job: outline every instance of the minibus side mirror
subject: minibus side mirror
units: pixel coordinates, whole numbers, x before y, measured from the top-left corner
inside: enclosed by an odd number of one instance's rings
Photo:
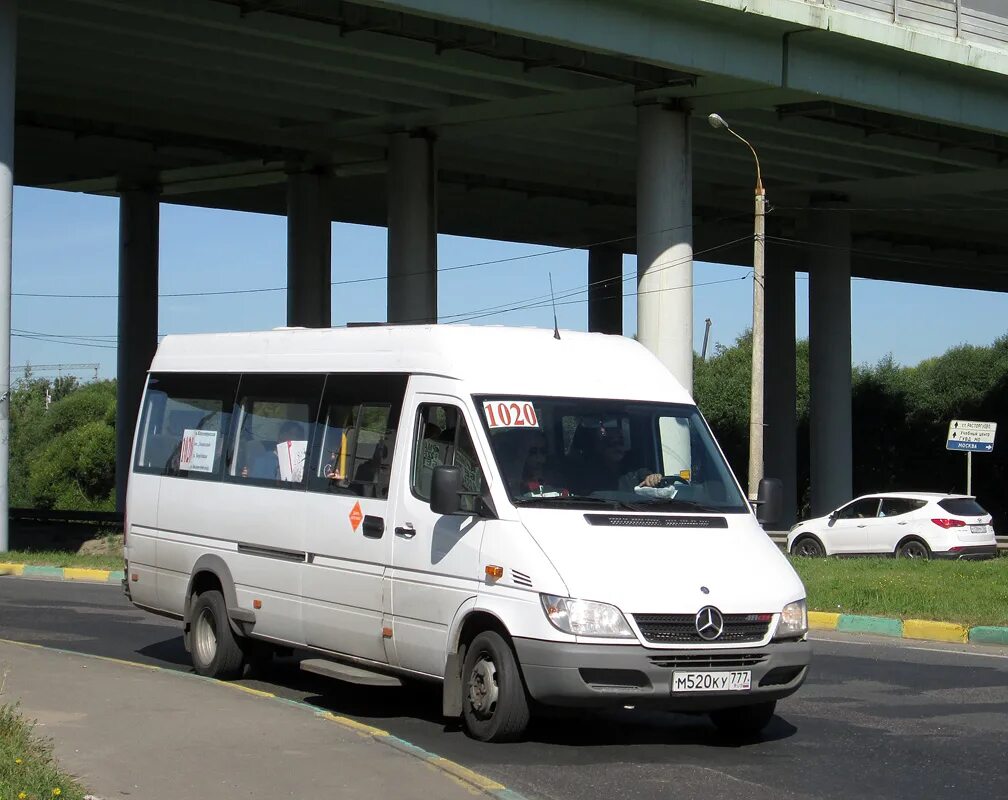
[[[451,515],[459,512],[461,505],[460,493],[461,489],[461,468],[457,466],[442,465],[434,468],[432,477],[430,507],[435,513],[443,515]]]
[[[765,478],[760,481],[757,496],[757,520],[764,527],[772,526],[778,524],[781,517],[783,488],[781,479]]]

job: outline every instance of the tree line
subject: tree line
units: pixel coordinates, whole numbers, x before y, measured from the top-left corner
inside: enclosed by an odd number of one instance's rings
[[[873,365],[854,367],[852,375],[854,494],[899,490],[965,492],[965,454],[944,450],[949,421],[956,418],[1000,422],[1008,418],[1008,339],[1006,335],[989,346],[960,346],[911,367],[899,366],[890,356]],[[10,499],[11,506],[79,510],[110,510],[114,509],[116,381],[97,381],[81,385],[73,376],[47,380],[28,373],[11,388]],[[695,360],[694,395],[738,476],[747,475],[751,336],[745,333],[730,348],[719,344],[707,361]],[[1008,531],[1008,501],[1004,490],[1008,473],[1008,443],[996,445],[994,453],[974,456],[973,489],[980,503],[994,515],[997,530]],[[799,517],[809,516],[809,403],[808,340],[800,340],[796,345]]]
[[[966,455],[944,449],[951,419],[1003,422],[1008,418],[1008,335],[987,346],[961,345],[911,367],[899,366],[890,355],[873,365],[855,366],[852,372],[853,496],[882,491],[924,491],[966,493]],[[745,333],[730,348],[719,344],[708,361],[695,360],[694,390],[697,401],[722,446],[735,473],[744,478],[748,470],[751,333]],[[1008,498],[1004,495],[1008,470],[1008,442],[997,441],[993,454],[974,454],[972,488],[980,503],[994,516],[995,530],[1008,532]],[[809,340],[799,340],[796,345],[798,472],[799,519],[810,517],[809,428]],[[1008,433],[1000,424],[999,439]]]

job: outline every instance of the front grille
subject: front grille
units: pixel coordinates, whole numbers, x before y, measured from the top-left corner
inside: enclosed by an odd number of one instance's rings
[[[623,527],[711,529],[728,529],[727,518],[718,516],[658,515],[632,514],[606,514],[588,513],[583,516],[588,524],[594,526]]]
[[[657,667],[676,669],[693,669],[720,668],[729,669],[754,667],[767,660],[768,656],[764,654],[754,653],[707,653],[705,654],[681,654],[665,656],[654,656],[649,659]]]
[[[700,643],[711,644],[758,642],[766,638],[770,620],[759,621],[760,614],[724,614],[724,629],[722,635],[713,641],[703,639],[697,631],[695,614],[635,614],[634,619],[646,641],[658,644]]]

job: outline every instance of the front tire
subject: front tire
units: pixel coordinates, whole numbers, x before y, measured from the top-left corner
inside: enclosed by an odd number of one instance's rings
[[[245,654],[231,628],[224,599],[218,590],[209,590],[199,594],[192,606],[191,650],[192,662],[197,673],[203,676],[224,680],[240,677],[245,661]]]
[[[463,720],[466,731],[472,738],[486,742],[509,742],[518,740],[526,730],[530,719],[529,705],[522,677],[512,649],[502,636],[493,631],[486,631],[477,635],[467,649],[462,675],[463,707]]]
[[[791,550],[792,555],[800,557],[818,558],[825,557],[826,553],[824,548],[820,541],[811,535],[806,534],[799,537],[793,544]]]
[[[717,710],[709,713],[710,719],[720,732],[730,736],[742,738],[757,736],[769,724],[775,712],[776,700],[753,705]]]

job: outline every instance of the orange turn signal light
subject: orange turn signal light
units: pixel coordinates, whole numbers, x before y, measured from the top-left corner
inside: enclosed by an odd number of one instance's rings
[[[487,565],[485,568],[485,574],[489,577],[493,579],[500,579],[503,575],[504,570],[501,566],[493,565]]]
[[[132,573],[131,576],[131,581],[134,582],[138,582],[139,578],[138,574],[136,573]]]
[[[262,601],[259,599],[254,599],[253,602],[253,607],[256,611],[257,610],[261,609],[262,605]]]
[[[391,627],[383,627],[382,634],[384,638],[391,638],[393,634],[393,631]]]

